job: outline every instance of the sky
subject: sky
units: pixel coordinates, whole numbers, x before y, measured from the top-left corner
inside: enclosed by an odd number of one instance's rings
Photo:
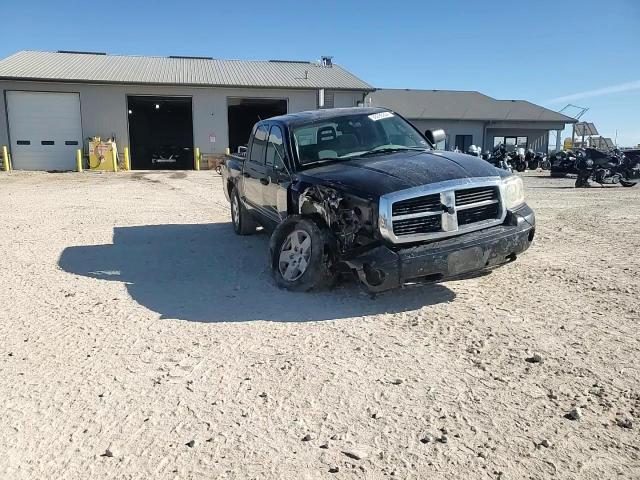
[[[603,136],[617,137],[619,146],[640,145],[640,0],[570,0],[426,1],[330,0],[314,1],[227,1],[201,0],[161,1],[111,0],[97,8],[84,1],[35,1],[0,0],[3,22],[0,32],[0,58],[22,50],[78,50],[137,55],[183,55],[233,59],[271,59],[316,60],[326,55],[375,87],[382,88],[476,90],[499,99],[524,99],[558,111],[569,104],[590,108],[581,120],[594,122]]]

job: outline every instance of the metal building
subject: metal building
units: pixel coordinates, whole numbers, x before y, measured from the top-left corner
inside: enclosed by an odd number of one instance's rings
[[[494,146],[503,143],[510,149],[521,147],[528,148],[547,153],[549,143],[549,131],[557,131],[557,142],[560,142],[560,131],[564,129],[566,124],[577,123],[575,119],[523,100],[498,100],[478,92],[468,91],[390,89],[389,89],[380,89],[368,94],[366,105],[386,107],[395,110],[409,120],[420,130],[443,128],[447,134],[446,145],[440,146],[449,149],[457,148],[464,151],[471,145],[479,146],[484,150],[492,150]],[[559,144],[552,147],[560,149]]]
[[[223,153],[228,146],[233,150],[246,142],[252,125],[260,119],[279,114],[328,107],[352,107],[363,103],[365,95],[373,90],[371,86],[325,57],[319,62],[281,61],[242,61],[195,57],[143,57],[107,55],[103,53],[22,51],[0,61],[0,145],[9,145],[14,168],[29,170],[69,170],[75,168],[75,151],[85,146],[89,137],[115,138],[119,147],[129,146],[132,169],[193,169],[193,151],[197,146],[204,153]]]

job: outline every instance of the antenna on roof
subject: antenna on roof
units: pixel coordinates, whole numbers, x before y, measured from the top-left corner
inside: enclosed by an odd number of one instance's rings
[[[321,59],[321,65],[324,67],[332,67],[332,56],[322,56]]]

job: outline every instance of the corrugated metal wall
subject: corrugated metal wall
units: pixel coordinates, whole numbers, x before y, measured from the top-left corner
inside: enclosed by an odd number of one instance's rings
[[[8,145],[8,133],[4,90],[15,90],[75,92],[80,93],[83,137],[98,136],[105,138],[115,134],[120,147],[129,145],[128,130],[127,95],[192,96],[194,136],[194,145],[200,147],[203,152],[223,153],[228,145],[227,97],[233,97],[286,99],[288,104],[288,112],[294,112],[317,109],[317,90],[289,90],[267,89],[178,87],[76,84],[51,82],[0,81],[0,145]],[[352,107],[362,100],[363,92],[357,91],[335,91],[335,107]],[[210,134],[216,135],[216,144],[209,143]]]

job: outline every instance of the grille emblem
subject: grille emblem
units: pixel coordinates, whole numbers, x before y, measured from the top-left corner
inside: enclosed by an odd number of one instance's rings
[[[456,212],[455,206],[449,205],[441,204],[442,210],[450,215],[454,215]]]

